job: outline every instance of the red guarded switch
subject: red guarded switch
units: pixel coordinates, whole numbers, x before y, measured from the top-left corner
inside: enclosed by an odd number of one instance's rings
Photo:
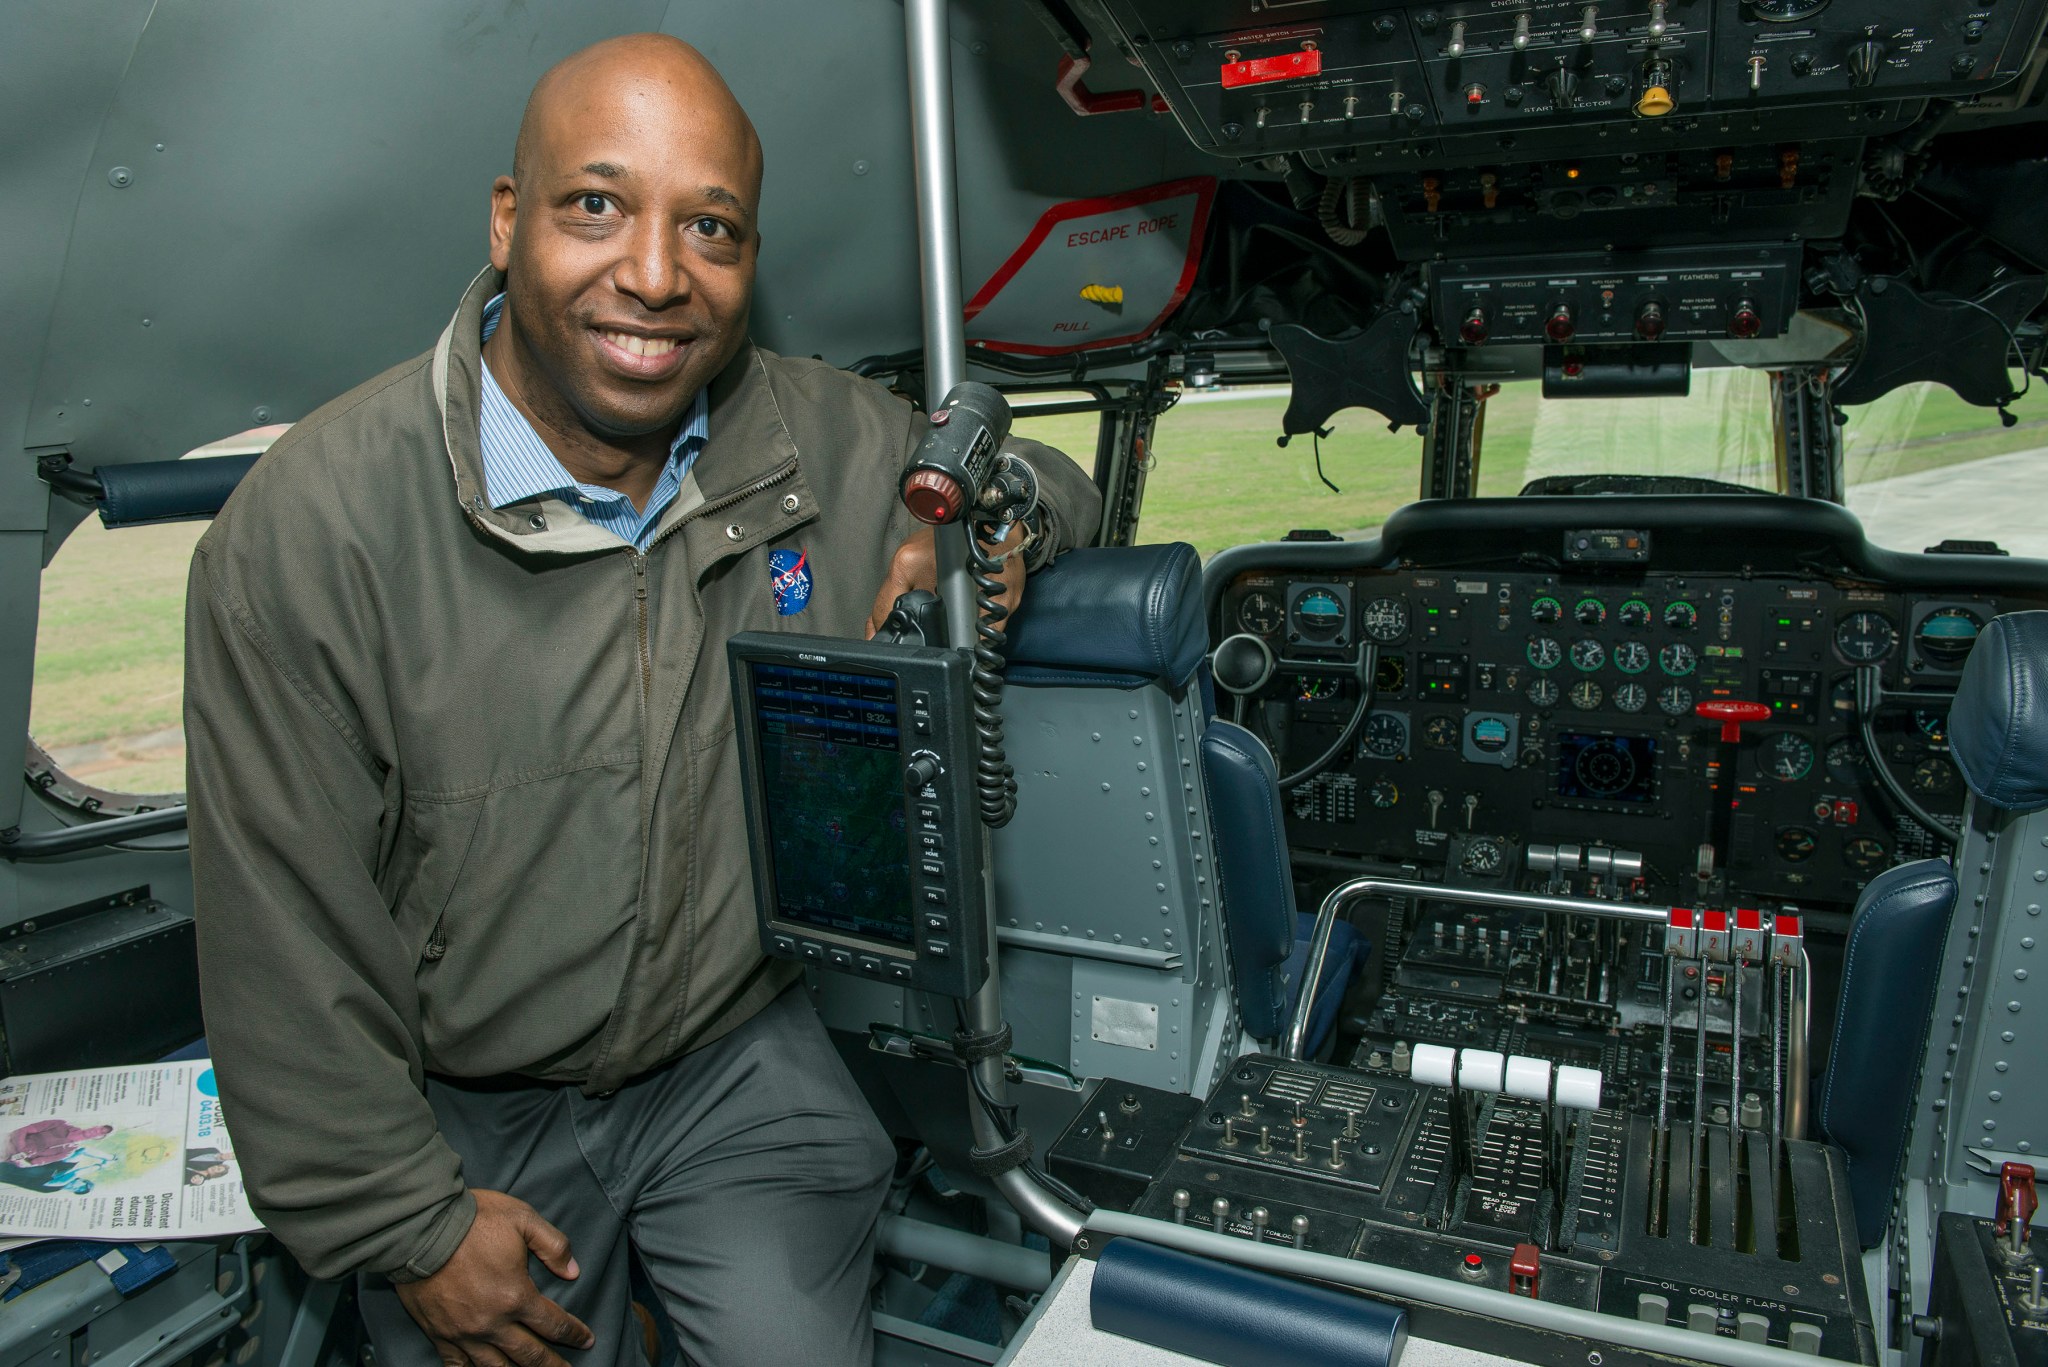
[[[1311,49],[1271,56],[1225,63],[1221,68],[1221,85],[1226,90],[1320,76],[1322,72],[1322,52]]]
[[[1522,1295],[1533,1299],[1538,1297],[1541,1265],[1539,1248],[1534,1243],[1517,1243],[1511,1253],[1509,1290],[1511,1294]]]

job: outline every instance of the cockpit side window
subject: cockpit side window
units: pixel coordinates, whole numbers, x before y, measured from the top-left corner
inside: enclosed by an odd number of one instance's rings
[[[184,621],[187,574],[193,550],[207,523],[184,522],[109,530],[89,515],[69,534],[42,574],[27,762],[29,781],[61,801],[91,811],[124,812],[181,802],[185,779],[185,746],[182,722]],[[190,452],[187,459],[253,454],[266,449],[284,429],[272,426],[238,434]]]
[[[1899,388],[1875,401],[1849,409],[1844,438],[1849,507],[1860,517],[1871,540],[1892,550],[1921,551],[1946,539],[1990,541],[2015,556],[2048,557],[2048,526],[2043,526],[2031,491],[2040,479],[2042,462],[2048,459],[2048,388],[2036,385],[2007,407],[2015,424],[2004,426],[1997,409],[1969,405],[1943,384],[1918,383]],[[2017,391],[2025,378],[2015,370],[2010,381]]]

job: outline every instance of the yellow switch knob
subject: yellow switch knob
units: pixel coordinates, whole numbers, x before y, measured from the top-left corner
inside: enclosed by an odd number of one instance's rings
[[[1647,88],[1635,106],[1635,113],[1645,117],[1661,117],[1670,113],[1676,106],[1676,102],[1668,89],[1661,85],[1653,85]]]

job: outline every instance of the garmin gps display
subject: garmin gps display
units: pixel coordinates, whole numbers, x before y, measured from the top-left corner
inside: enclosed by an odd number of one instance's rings
[[[750,668],[762,768],[762,798],[772,855],[774,912],[778,918],[863,937],[909,944],[913,938],[912,895],[896,680],[882,675],[754,662]]]

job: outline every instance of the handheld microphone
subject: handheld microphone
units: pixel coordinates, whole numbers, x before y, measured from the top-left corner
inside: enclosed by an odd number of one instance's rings
[[[930,417],[930,427],[904,472],[900,493],[906,507],[922,522],[941,526],[958,520],[986,486],[1010,427],[1011,411],[1006,399],[992,386],[972,381],[957,383]]]

